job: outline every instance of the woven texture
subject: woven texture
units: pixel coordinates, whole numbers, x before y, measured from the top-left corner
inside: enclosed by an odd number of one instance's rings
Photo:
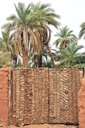
[[[79,88],[80,82],[79,72],[78,70],[73,68],[74,69],[67,68],[69,69],[63,68],[65,69],[50,69],[49,72],[49,123],[70,123],[75,124],[73,123],[78,123],[78,119],[77,104],[77,93]]]
[[[77,69],[72,68],[65,69],[67,68],[62,69],[58,69],[56,68],[52,69],[44,68],[38,68],[34,69],[16,69],[12,70],[12,87],[11,92],[12,98],[11,103],[12,101],[12,121],[13,123],[18,125],[29,124],[33,124],[52,123],[78,123],[77,101],[77,93],[79,88],[80,82],[80,77],[79,70]]]
[[[47,123],[48,121],[48,70],[46,69],[24,69],[20,70],[16,69],[18,70],[13,70],[13,122],[17,124],[36,124]]]

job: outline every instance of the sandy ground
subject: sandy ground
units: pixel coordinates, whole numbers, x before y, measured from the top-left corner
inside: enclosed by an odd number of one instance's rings
[[[71,126],[59,125],[54,125],[45,124],[41,125],[29,125],[22,127],[24,126],[18,127],[12,125],[10,126],[1,126],[0,128],[2,127],[3,128],[79,128],[76,126]]]

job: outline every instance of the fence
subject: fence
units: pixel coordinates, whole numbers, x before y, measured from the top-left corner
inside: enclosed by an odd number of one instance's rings
[[[11,80],[10,89],[11,90],[10,97],[10,103],[11,101],[10,108],[10,113],[11,113],[9,117],[10,122],[17,125],[24,124],[35,124],[48,123],[52,123],[77,124],[78,122],[77,100],[77,94],[80,83],[80,76],[79,71],[78,69],[70,68],[59,69],[55,68],[54,69],[42,68],[37,68],[35,69],[15,69],[11,71],[10,80]]]

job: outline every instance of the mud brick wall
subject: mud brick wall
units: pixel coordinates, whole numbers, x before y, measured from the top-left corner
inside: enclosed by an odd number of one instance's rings
[[[79,118],[79,128],[85,128],[85,76],[81,81],[81,85],[78,95],[78,104],[79,110],[78,108],[79,112],[78,116]]]
[[[9,91],[8,87],[8,83],[9,69],[5,68],[1,68],[3,69],[0,69],[0,124],[6,124],[7,126],[8,122],[9,110],[9,97],[8,92],[9,94],[8,90]]]

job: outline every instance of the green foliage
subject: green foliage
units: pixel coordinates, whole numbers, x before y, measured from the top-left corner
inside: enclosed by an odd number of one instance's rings
[[[79,39],[81,39],[83,37],[85,40],[85,22],[83,22],[80,26]]]
[[[10,53],[6,52],[5,52],[0,51],[0,67],[6,66],[10,66],[11,64],[11,60]]]
[[[82,47],[83,46],[78,46],[78,44],[76,43],[78,39],[77,38],[73,33],[74,32],[68,28],[70,27],[66,26],[61,28],[59,28],[59,30],[56,34],[56,40],[54,43],[59,50],[58,52],[52,52],[51,48],[49,45],[50,40],[51,36],[51,30],[50,25],[54,26],[57,29],[60,24],[60,22],[58,21],[60,18],[61,17],[57,14],[55,12],[51,7],[50,4],[42,4],[39,2],[35,4],[33,3],[31,3],[27,6],[26,7],[24,3],[20,3],[19,1],[18,5],[14,4],[16,12],[16,16],[15,14],[13,14],[7,18],[7,20],[8,22],[2,26],[3,31],[2,32],[2,38],[0,38],[0,51],[1,49],[0,56],[0,66],[6,65],[10,66],[10,60],[15,61],[16,64],[17,57],[17,55],[22,55],[23,63],[24,67],[28,66],[29,63],[30,67],[54,67],[56,62],[56,66],[63,67],[78,67],[80,68],[85,67],[85,53],[78,53],[78,52]],[[79,34],[79,38],[85,37],[85,22],[80,25],[81,29]],[[21,67],[23,65],[19,64],[20,65],[15,64],[11,66],[17,66]]]
[[[67,27],[69,26],[67,26],[60,28],[58,33],[57,31],[56,38],[57,36],[57,38],[55,42],[53,43],[57,46],[59,46],[59,48],[63,48],[67,47],[67,45],[75,41],[77,41],[77,37],[72,33],[74,32]]]
[[[18,48],[18,54],[21,53],[23,57],[23,63],[25,67],[28,66],[28,62],[27,58],[28,58],[32,57],[35,52],[39,53],[39,55],[42,55],[43,50],[46,44],[49,48],[49,43],[51,35],[51,31],[49,27],[49,24],[57,28],[60,23],[56,20],[60,18],[60,16],[56,14],[54,10],[52,9],[51,8],[49,4],[43,4],[39,3],[35,4],[32,3],[30,4],[26,7],[24,3],[18,3],[18,5],[15,5],[15,10],[16,8],[17,15],[12,15],[7,18],[8,22],[7,24],[3,25],[2,29],[8,30],[12,31],[9,33],[13,34],[11,36],[12,41],[14,39],[15,44]],[[52,59],[52,53],[51,55],[50,48],[49,51]]]
[[[62,49],[56,54],[56,58],[59,62],[60,63],[56,65],[62,67],[75,67],[81,64],[82,66],[81,62],[78,61],[82,58],[83,54],[82,53],[78,53],[78,51],[82,48],[84,47],[82,46],[78,46],[76,42],[74,42],[70,44],[64,49]]]

